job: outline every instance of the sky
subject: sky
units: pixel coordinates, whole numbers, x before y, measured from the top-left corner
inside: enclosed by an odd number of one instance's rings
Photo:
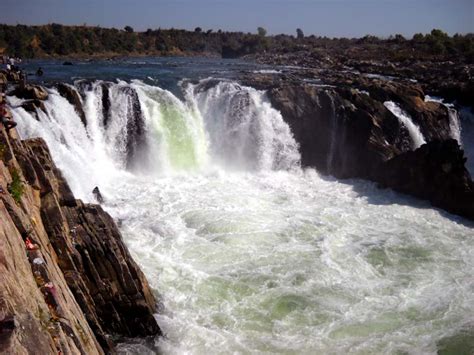
[[[418,32],[425,33],[436,27],[451,34],[474,32],[474,0],[0,0],[0,23],[33,25],[38,24],[59,23],[69,25],[84,25],[122,28],[128,24],[138,31],[161,28],[180,28],[192,30],[198,26],[204,29],[256,32],[257,27],[263,27],[271,34],[287,33],[295,35],[296,28],[301,28],[307,36],[311,34],[333,37],[361,37],[367,34],[371,34],[383,37],[399,33],[408,37]]]

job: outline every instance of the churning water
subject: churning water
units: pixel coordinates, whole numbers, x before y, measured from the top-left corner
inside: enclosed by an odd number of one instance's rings
[[[83,126],[73,107],[52,88],[46,106],[47,114],[39,112],[37,118],[18,107],[12,111],[22,137],[41,136],[47,141],[57,165],[62,169],[76,196],[90,201],[92,188],[98,184],[106,198],[105,208],[118,220],[126,242],[159,297],[162,306],[157,318],[166,337],[152,341],[123,343],[119,349],[123,353],[209,354],[214,353],[359,354],[430,354],[444,348],[466,349],[474,332],[474,243],[472,223],[431,207],[426,203],[385,190],[378,190],[372,183],[357,181],[342,182],[300,168],[298,146],[280,114],[271,107],[263,92],[241,86],[229,80],[215,81],[209,79],[194,83],[183,83],[183,97],[179,98],[167,90],[138,81],[106,84],[99,81],[76,85],[81,94],[87,119],[87,129]],[[110,100],[110,107],[103,109],[105,89]]]

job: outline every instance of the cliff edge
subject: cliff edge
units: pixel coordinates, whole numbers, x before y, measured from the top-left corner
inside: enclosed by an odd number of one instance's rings
[[[0,130],[0,347],[0,353],[17,354],[92,354],[115,353],[113,338],[160,335],[161,331],[153,315],[156,308],[156,301],[143,274],[131,257],[112,218],[98,205],[84,203],[75,199],[67,183],[53,162],[45,142],[38,138],[21,141],[13,128],[10,132],[11,138],[2,126]]]

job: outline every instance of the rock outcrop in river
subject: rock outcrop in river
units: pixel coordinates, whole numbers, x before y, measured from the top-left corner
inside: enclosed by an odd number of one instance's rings
[[[445,105],[435,102],[427,102],[422,88],[418,84],[407,81],[391,81],[378,78],[369,78],[355,74],[334,72],[324,76],[324,81],[304,82],[301,78],[288,75],[244,77],[242,81],[248,85],[267,90],[272,105],[279,110],[299,143],[303,166],[312,167],[339,178],[363,178],[378,182],[383,186],[431,201],[433,205],[474,220],[474,186],[470,176],[464,165],[466,157],[456,141],[451,139],[455,136],[449,110]],[[428,144],[414,151],[416,147],[409,127],[387,108],[386,102],[392,102],[409,118]]]
[[[67,183],[53,162],[45,142],[40,139],[19,140],[14,129],[10,132],[12,139],[1,126],[0,136],[0,284],[0,352],[20,354],[98,354],[115,352],[112,337],[130,337],[156,335],[161,333],[153,315],[156,305],[155,299],[142,272],[131,257],[112,218],[99,205],[87,204],[75,199]]]

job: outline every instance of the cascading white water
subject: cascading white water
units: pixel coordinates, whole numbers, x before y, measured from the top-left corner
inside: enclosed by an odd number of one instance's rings
[[[94,186],[107,184],[112,176],[123,173],[120,164],[112,157],[105,141],[104,130],[101,124],[101,118],[98,112],[96,96],[93,90],[87,93],[84,103],[84,108],[87,114],[88,129],[86,130],[74,108],[65,98],[61,97],[55,89],[49,89],[49,98],[45,103],[46,112],[37,110],[37,120],[35,115],[27,112],[22,108],[18,106],[12,110],[13,117],[18,124],[18,131],[23,138],[36,137],[42,137],[47,142],[57,166],[61,169],[77,198],[81,198],[87,200],[91,199],[91,192]]]
[[[459,114],[455,108],[453,104],[446,104],[442,98],[434,97],[426,95],[424,100],[427,102],[434,102],[439,103],[443,105],[448,109],[451,138],[456,139],[460,145],[462,145],[461,130],[461,126]]]
[[[46,139],[57,165],[62,169],[76,196],[90,200],[92,187],[99,185],[106,198],[105,209],[118,219],[126,242],[165,307],[157,317],[167,337],[157,340],[155,348],[131,343],[122,344],[119,349],[122,354],[169,353],[286,353],[290,354],[337,353],[383,354],[402,353],[436,353],[439,341],[464,332],[473,333],[474,275],[472,226],[467,221],[428,207],[427,203],[378,189],[369,182],[342,183],[318,175],[315,171],[298,169],[299,155],[296,143],[280,114],[271,107],[262,92],[230,82],[207,81],[185,87],[185,101],[181,101],[168,91],[139,82],[107,84],[110,104],[108,121],[104,123],[103,82],[80,86],[87,120],[86,129],[70,104],[53,89],[46,104],[46,114],[38,113],[39,121],[19,107],[12,110],[22,137],[40,136]],[[137,154],[147,169],[126,171],[130,134],[139,135],[130,123],[143,118],[147,154]],[[131,89],[137,94],[140,111],[136,106]]]
[[[90,192],[94,186],[107,184],[109,176],[123,172],[127,165],[130,138],[129,126],[134,114],[132,90],[137,94],[145,127],[144,138],[147,142],[147,153],[143,154],[142,171],[150,173],[161,174],[172,171],[204,168],[209,162],[208,150],[212,151],[211,158],[223,167],[267,169],[286,169],[299,165],[299,155],[297,145],[279,113],[272,108],[262,93],[250,88],[241,87],[234,83],[226,82],[219,83],[214,89],[200,92],[199,86],[189,85],[186,91],[187,102],[182,102],[168,91],[136,81],[132,83],[119,82],[114,84],[99,82],[78,85],[83,97],[83,106],[88,122],[85,128],[73,107],[54,89],[49,90],[50,98],[46,103],[46,113],[38,111],[39,121],[20,107],[13,109],[13,114],[19,125],[19,131],[23,137],[41,136],[46,140],[55,158],[77,196],[87,200],[91,198]],[[104,112],[103,99],[105,85],[110,105]],[[216,121],[222,121],[224,125],[218,125]]]
[[[405,112],[395,103],[391,101],[384,102],[385,107],[391,111],[407,129],[409,133],[410,137],[412,141],[412,149],[415,149],[426,143],[426,142],[418,126],[414,124],[410,116]]]
[[[288,126],[283,120],[280,113],[273,108],[263,92],[228,81],[216,81],[208,78],[197,85],[189,85],[186,91],[186,96],[194,112],[198,112],[202,115],[210,142],[210,154],[213,161],[226,168],[261,170],[269,170],[290,169],[299,165],[300,158],[298,150],[298,146],[291,133]]]

